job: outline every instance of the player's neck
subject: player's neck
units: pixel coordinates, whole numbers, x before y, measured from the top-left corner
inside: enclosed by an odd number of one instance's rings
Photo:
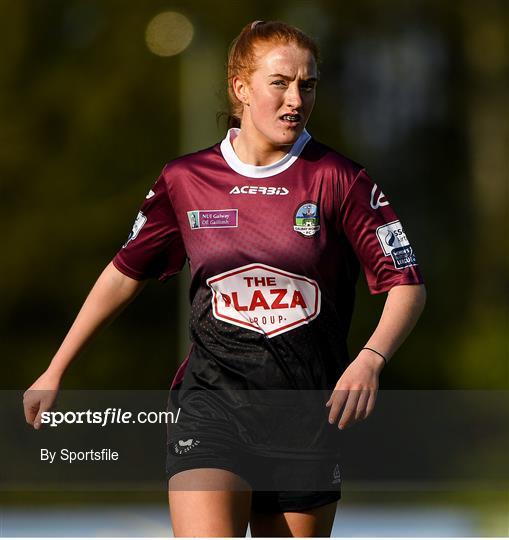
[[[242,162],[250,165],[261,166],[269,165],[278,161],[286,155],[290,150],[292,145],[279,146],[279,147],[273,145],[262,136],[255,128],[243,127],[238,135],[233,139],[232,144],[234,150],[237,156]]]

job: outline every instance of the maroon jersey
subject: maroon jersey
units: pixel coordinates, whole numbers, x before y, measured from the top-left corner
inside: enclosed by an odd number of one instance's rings
[[[287,155],[269,166],[252,166],[239,161],[230,141],[238,132],[231,129],[221,144],[177,159],[168,164],[146,197],[127,241],[112,260],[118,270],[134,279],[156,278],[163,281],[179,271],[188,259],[192,277],[190,291],[191,310],[190,331],[193,348],[176,381],[192,377],[193,383],[211,388],[332,388],[348,363],[346,340],[353,309],[355,284],[362,265],[371,293],[381,293],[396,285],[422,283],[413,250],[391,205],[379,187],[372,182],[362,167],[314,140],[304,131]]]

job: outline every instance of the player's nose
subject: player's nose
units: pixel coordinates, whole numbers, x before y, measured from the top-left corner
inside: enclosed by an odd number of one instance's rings
[[[288,89],[285,96],[286,98],[286,103],[287,107],[293,110],[301,109],[303,102],[301,92],[301,90],[297,84],[291,84]]]

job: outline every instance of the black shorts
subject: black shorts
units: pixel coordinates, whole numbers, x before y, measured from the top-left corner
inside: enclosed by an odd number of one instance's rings
[[[317,507],[337,501],[341,498],[341,482],[338,457],[333,455],[319,457],[274,455],[261,456],[238,444],[227,444],[223,441],[215,440],[205,435],[199,438],[190,436],[173,438],[168,442],[166,467],[167,479],[182,471],[206,468],[215,468],[229,471],[237,475],[250,485],[252,492],[252,508],[259,512],[269,512],[302,511]]]
[[[340,459],[336,435],[332,438],[326,435],[338,432],[337,427],[327,425],[325,411],[319,408],[320,422],[314,417],[297,410],[293,403],[291,407],[285,395],[285,407],[257,403],[248,407],[232,407],[223,400],[209,392],[198,397],[196,393],[183,403],[171,403],[170,407],[175,413],[175,406],[181,406],[180,422],[168,426],[167,458],[166,465],[167,479],[182,471],[205,468],[223,469],[234,473],[247,482],[253,491],[252,508],[260,512],[302,511],[338,501],[341,497]]]
[[[336,503],[341,497],[341,490],[335,492],[309,491],[305,491],[301,492],[297,491],[263,492],[264,491],[253,492],[252,499],[252,509],[257,512],[263,513],[302,512],[332,503]]]

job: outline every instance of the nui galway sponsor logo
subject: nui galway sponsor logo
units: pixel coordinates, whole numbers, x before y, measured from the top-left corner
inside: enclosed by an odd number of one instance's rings
[[[255,195],[259,193],[265,195],[289,195],[289,190],[284,187],[257,186],[256,186],[245,185],[241,187],[236,186],[228,193],[233,194],[248,194]]]
[[[319,315],[321,304],[321,293],[317,282],[306,277],[259,263],[252,263],[209,278],[206,284],[211,288],[213,314],[216,319],[273,337],[308,323]]]

